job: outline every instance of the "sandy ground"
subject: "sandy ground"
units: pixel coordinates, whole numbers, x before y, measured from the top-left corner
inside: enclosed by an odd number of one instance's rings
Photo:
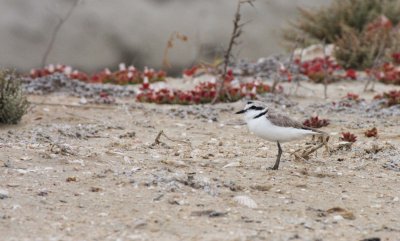
[[[28,97],[34,104],[19,126],[0,126],[0,240],[7,240],[361,240],[375,237],[384,240],[400,240],[400,172],[383,167],[389,161],[400,160],[400,117],[365,117],[358,113],[338,112],[312,108],[316,103],[321,104],[337,100],[347,92],[362,89],[360,84],[342,83],[330,86],[331,100],[321,98],[321,86],[307,86],[315,89],[315,93],[302,89],[299,97],[289,98],[299,105],[287,106],[271,103],[272,107],[277,108],[301,121],[315,113],[330,120],[332,124],[322,129],[333,134],[329,143],[331,150],[330,155],[322,149],[308,160],[296,161],[290,152],[306,145],[309,140],[283,144],[284,153],[280,171],[265,170],[273,165],[277,150],[275,145],[252,136],[234,113],[242,107],[242,102],[197,108],[184,106],[159,106],[131,101],[115,106],[78,105],[79,99],[57,95]],[[359,137],[350,150],[338,150],[339,133],[350,130]],[[363,131],[374,126],[378,128],[379,138],[364,138]],[[157,135],[162,129],[169,139],[162,135],[159,144],[153,144]],[[362,93],[362,97],[370,101],[374,93]],[[208,121],[207,114],[214,115],[215,121]],[[391,87],[377,85],[380,91]]]

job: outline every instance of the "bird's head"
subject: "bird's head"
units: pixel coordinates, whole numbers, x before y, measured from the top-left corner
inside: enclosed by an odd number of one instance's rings
[[[268,112],[268,108],[263,102],[257,101],[248,101],[245,106],[243,110],[236,112],[236,114],[244,114],[245,118],[246,121],[258,118],[264,115]]]

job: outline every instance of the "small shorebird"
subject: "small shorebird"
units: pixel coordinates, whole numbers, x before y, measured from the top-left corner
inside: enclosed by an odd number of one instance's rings
[[[244,119],[246,122],[249,130],[257,136],[269,141],[276,142],[278,147],[278,153],[276,161],[274,165],[271,169],[276,170],[279,168],[280,160],[282,153],[282,149],[280,143],[285,142],[302,139],[308,136],[317,135],[327,135],[326,133],[306,126],[299,122],[292,119],[287,116],[269,111],[268,107],[263,102],[257,101],[248,101],[243,110],[236,112],[236,114],[244,114]]]

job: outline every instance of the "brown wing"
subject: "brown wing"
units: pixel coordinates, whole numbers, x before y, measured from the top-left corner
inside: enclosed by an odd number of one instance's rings
[[[289,117],[281,114],[273,113],[269,113],[268,112],[267,117],[271,123],[277,126],[284,127],[292,127],[296,128],[301,129],[311,130],[315,132],[324,134],[325,132],[309,127],[303,125],[302,123],[292,119]]]

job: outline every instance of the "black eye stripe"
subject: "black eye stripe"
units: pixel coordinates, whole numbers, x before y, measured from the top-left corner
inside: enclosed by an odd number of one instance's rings
[[[257,110],[261,110],[265,109],[262,107],[252,106],[247,109]]]

